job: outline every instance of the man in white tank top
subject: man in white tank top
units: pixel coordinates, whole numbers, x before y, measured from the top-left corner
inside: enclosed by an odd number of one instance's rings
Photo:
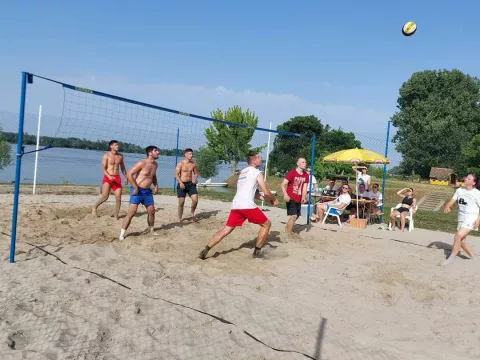
[[[477,230],[480,223],[480,191],[476,188],[478,177],[474,174],[468,174],[464,179],[465,188],[458,188],[450,201],[446,205],[443,212],[450,212],[450,208],[456,203],[458,208],[458,222],[457,231],[454,237],[454,243],[452,251],[449,257],[443,262],[440,265],[444,266],[452,263],[456,257],[461,247],[473,260],[474,255],[472,250],[465,240],[471,230]]]
[[[225,227],[214,235],[199,255],[202,260],[206,258],[208,251],[234,230],[238,226],[242,226],[246,219],[251,223],[260,225],[260,228],[255,248],[252,257],[262,257],[261,249],[270,229],[271,225],[270,221],[254,202],[254,199],[270,202],[272,205],[277,206],[278,202],[266,186],[262,172],[259,170],[262,160],[259,154],[255,152],[251,152],[248,157],[248,167],[242,170],[239,175],[236,194],[233,200],[231,210]],[[258,191],[258,187],[264,194],[262,197]]]

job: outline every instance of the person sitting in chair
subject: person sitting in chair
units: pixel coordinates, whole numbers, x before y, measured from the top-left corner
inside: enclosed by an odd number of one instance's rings
[[[356,194],[353,196],[357,199],[366,199],[366,200],[370,199],[370,194],[367,190],[366,192],[366,188],[365,184],[361,183],[360,182],[358,190],[358,194]],[[358,215],[356,206],[352,206],[352,208],[350,210],[350,214],[349,219],[354,218],[356,218]],[[359,208],[359,212],[360,211],[363,209]]]
[[[405,219],[407,215],[409,215],[410,208],[412,208],[412,215],[415,214],[416,200],[413,196],[413,188],[404,188],[396,193],[402,198],[401,206],[398,208],[393,210],[390,214],[391,230],[394,231],[395,229],[395,220],[396,216],[400,216],[401,224],[400,230],[403,232],[405,228]],[[402,194],[406,191],[406,195]]]
[[[376,202],[372,205],[372,207],[371,212],[372,216],[379,216],[382,210],[383,204],[383,198],[382,194],[379,190],[379,184],[375,183],[374,183],[372,187],[372,191],[370,193],[370,198]]]
[[[316,218],[318,222],[322,222],[325,213],[329,212],[331,214],[340,216],[348,205],[351,203],[351,190],[348,184],[346,185],[342,185],[341,190],[342,193],[334,200],[328,202],[322,203],[316,203]]]

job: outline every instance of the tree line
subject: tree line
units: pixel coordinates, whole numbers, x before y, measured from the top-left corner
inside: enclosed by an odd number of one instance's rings
[[[69,148],[87,150],[91,150],[108,151],[108,141],[94,141],[72,137],[66,138],[58,137],[40,136],[40,146],[46,146],[51,145],[54,147]],[[130,143],[124,142],[120,142],[120,146],[121,152],[130,153],[144,153],[146,148]],[[13,144],[17,142],[17,133],[9,132],[3,132],[3,140],[8,143]],[[23,145],[36,145],[36,135],[33,135],[26,133],[23,138]],[[176,156],[176,149],[159,149],[161,155],[170,156]]]

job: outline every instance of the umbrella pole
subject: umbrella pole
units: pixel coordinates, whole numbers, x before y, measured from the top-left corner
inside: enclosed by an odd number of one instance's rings
[[[357,209],[357,219],[359,219],[359,198],[358,198],[359,196],[358,191],[359,193],[358,180],[358,170],[356,170],[356,192],[357,202],[356,200],[357,206],[356,205]]]

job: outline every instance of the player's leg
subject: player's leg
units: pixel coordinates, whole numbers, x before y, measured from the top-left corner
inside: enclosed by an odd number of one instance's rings
[[[111,186],[108,182],[104,182],[101,187],[101,192],[99,196],[92,209],[92,215],[94,216],[98,216],[97,213],[97,208],[109,198],[109,195],[111,190]]]
[[[316,207],[317,211],[317,216],[316,216],[319,222],[321,222],[323,221],[324,213],[326,212],[327,208],[327,203],[317,203]]]
[[[403,232],[405,228],[406,218],[406,216],[410,213],[407,211],[403,211],[400,214],[401,229],[400,227],[401,232]]]
[[[114,218],[118,220],[119,218],[119,213],[121,206],[121,199],[122,193],[122,189],[121,187],[114,190],[115,200]]]
[[[119,240],[124,240],[125,236],[125,233],[129,226],[133,217],[136,213],[138,208],[138,204],[134,203],[130,203],[129,209],[122,223],[122,226],[119,238]]]
[[[450,255],[445,261],[440,264],[443,265],[448,265],[452,263],[455,259],[462,246],[462,240],[463,242],[466,238],[466,237],[470,231],[470,229],[462,227],[460,227],[457,231],[454,236],[454,242],[451,254]],[[471,251],[470,254],[474,255]]]
[[[191,216],[193,221],[196,221],[195,211],[197,207],[198,203],[198,195],[196,192],[195,194],[191,194],[191,199],[192,203],[191,206]]]
[[[393,210],[390,214],[390,219],[391,229],[392,231],[395,230],[396,222],[396,216],[400,214],[397,210]]]
[[[146,207],[147,211],[147,221],[150,233],[153,233],[154,229],[155,215],[155,208],[153,204],[150,205]]]
[[[293,230],[293,227],[298,217],[298,213],[297,208],[298,204],[291,200],[287,203],[287,215],[290,216],[286,226],[285,231],[288,234],[292,234]]]
[[[244,222],[246,218],[241,211],[237,210],[231,210],[229,217],[224,228],[214,234],[207,244],[205,248],[203,249],[199,255],[199,258],[203,260],[205,259],[209,250],[221,241],[234,230],[236,226],[241,226]]]
[[[258,224],[260,227],[256,243],[255,248],[253,252],[252,257],[263,257],[261,250],[267,237],[271,227],[271,222],[259,208],[249,210],[246,214],[248,221],[251,223]]]
[[[186,193],[185,188],[183,189],[182,190],[179,184],[177,184],[177,188],[178,206],[177,214],[178,218],[178,221],[181,222],[183,217],[184,203],[185,203]]]

